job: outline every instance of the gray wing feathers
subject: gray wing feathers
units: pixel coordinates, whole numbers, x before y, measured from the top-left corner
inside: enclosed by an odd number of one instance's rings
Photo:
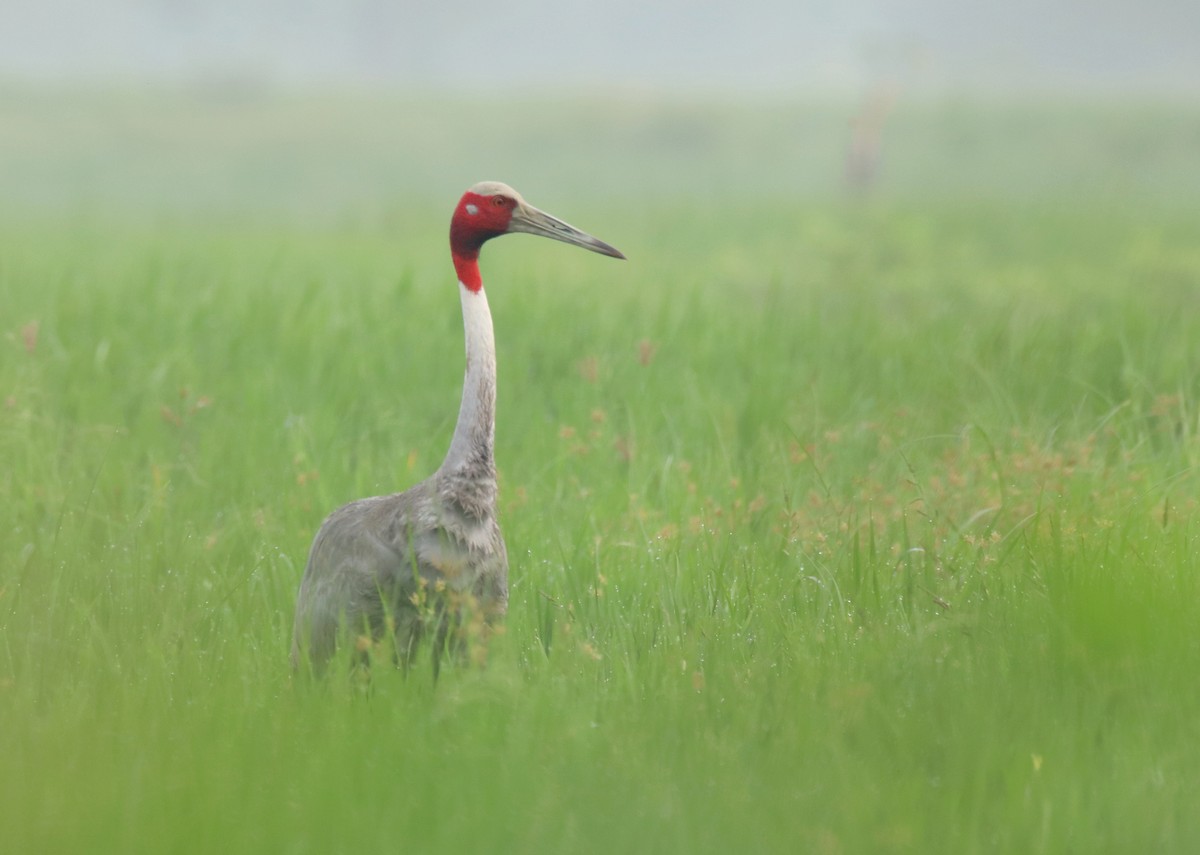
[[[431,478],[403,493],[357,501],[340,508],[328,517],[315,537],[298,597],[292,651],[293,666],[299,666],[306,652],[312,665],[319,667],[333,654],[341,631],[381,637],[388,613],[395,617],[397,626],[409,625],[416,616],[410,597],[418,588],[418,575],[434,586],[439,580],[450,590],[475,594],[490,615],[502,615],[507,605],[507,555],[495,518],[474,519],[457,504],[444,502]]]

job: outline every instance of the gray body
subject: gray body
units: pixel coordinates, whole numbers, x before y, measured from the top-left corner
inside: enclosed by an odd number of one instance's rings
[[[412,597],[434,597],[440,581],[447,593],[471,595],[489,620],[502,615],[507,607],[507,557],[504,541],[494,513],[496,492],[494,467],[483,467],[476,471],[440,472],[403,493],[360,500],[341,507],[327,518],[314,539],[298,598],[292,652],[293,666],[299,666],[305,655],[317,670],[334,654],[343,626],[348,634],[380,640],[386,636],[391,618],[396,655],[407,666],[425,630],[435,629],[434,657],[435,667],[453,616],[441,609],[436,627],[427,627]]]

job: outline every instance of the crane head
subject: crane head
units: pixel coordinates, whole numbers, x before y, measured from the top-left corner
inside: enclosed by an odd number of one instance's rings
[[[450,232],[451,250],[462,281],[463,268],[459,261],[475,263],[482,244],[492,238],[509,233],[524,232],[554,239],[612,257],[624,259],[624,255],[612,246],[526,203],[519,193],[507,185],[499,182],[487,181],[476,184],[465,192],[454,211]]]

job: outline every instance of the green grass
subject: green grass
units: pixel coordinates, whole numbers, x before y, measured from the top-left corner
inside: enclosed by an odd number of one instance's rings
[[[3,852],[210,852],[517,851],[540,852],[1191,852],[1200,842],[1200,483],[1200,249],[1200,208],[1149,180],[1126,204],[1039,183],[1075,155],[1068,145],[1005,192],[884,187],[880,199],[851,204],[828,193],[787,198],[752,187],[721,203],[685,188],[637,205],[637,181],[532,200],[622,248],[627,264],[520,237],[489,245],[483,260],[497,330],[500,382],[497,445],[513,595],[505,633],[490,642],[487,667],[375,674],[369,693],[338,675],[321,684],[295,683],[286,665],[292,606],[310,537],[328,510],[354,497],[407,487],[437,466],[454,423],[462,370],[461,322],[443,232],[453,199],[400,201],[381,191],[378,218],[355,219],[352,189],[324,216],[270,209],[249,186],[244,207],[205,198],[182,216],[156,191],[105,190],[123,216],[104,219],[90,201],[33,199],[7,211],[0,262],[0,844]],[[326,184],[297,173],[296,199],[319,200]]]

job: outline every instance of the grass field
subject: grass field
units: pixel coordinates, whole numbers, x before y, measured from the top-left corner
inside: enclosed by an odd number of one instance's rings
[[[518,105],[552,151],[511,132],[490,146],[450,145],[469,110],[426,111],[412,136],[376,102],[146,104],[7,93],[0,142],[10,199],[0,216],[0,844],[3,852],[1107,852],[1193,852],[1200,842],[1200,242],[1200,115],[1161,108],[955,107],[898,115],[878,195],[857,201],[838,194],[841,115],[836,107],[767,109],[620,102]],[[482,262],[495,317],[500,368],[497,447],[513,594],[505,633],[489,643],[486,667],[375,673],[369,693],[347,678],[295,683],[286,664],[293,603],[310,538],[326,512],[351,498],[404,488],[437,467],[454,424],[462,370],[461,320],[444,234],[456,193],[479,178],[508,179],[534,202],[622,248],[625,264],[521,236],[488,245]],[[498,110],[489,133],[522,126]],[[780,123],[807,144],[780,145]]]

